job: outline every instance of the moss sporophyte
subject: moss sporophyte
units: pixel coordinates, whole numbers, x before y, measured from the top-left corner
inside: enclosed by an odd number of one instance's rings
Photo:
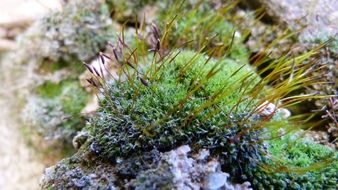
[[[189,144],[195,151],[204,148],[209,149],[213,155],[217,155],[222,163],[222,170],[230,173],[234,180],[257,180],[257,187],[262,184],[255,175],[260,172],[267,175],[267,171],[260,169],[264,163],[269,163],[269,152],[264,145],[267,138],[278,138],[278,130],[282,127],[286,135],[297,129],[297,126],[302,126],[299,122],[294,125],[294,121],[298,121],[299,117],[286,119],[278,116],[278,106],[272,111],[263,113],[269,102],[276,105],[285,106],[291,105],[313,96],[299,95],[285,98],[290,93],[313,83],[316,79],[304,78],[304,72],[309,72],[309,66],[301,63],[316,54],[317,49],[293,58],[286,54],[269,66],[270,72],[263,78],[256,74],[255,69],[244,62],[237,62],[229,57],[227,51],[223,56],[216,59],[212,55],[218,47],[206,49],[205,44],[199,51],[170,49],[166,46],[170,30],[172,25],[168,24],[164,32],[165,36],[160,36],[160,31],[154,24],[152,28],[150,53],[145,53],[142,48],[128,46],[125,42],[123,37],[119,37],[117,45],[111,45],[111,55],[100,53],[101,64],[96,67],[84,64],[93,76],[87,81],[99,92],[100,106],[96,117],[92,118],[87,128],[92,138],[87,144],[89,149],[96,155],[104,160],[114,161],[119,157],[128,157],[152,150],[167,151],[184,144]],[[113,64],[118,66],[116,73],[111,73],[107,68],[107,64]],[[256,60],[255,66],[262,64],[264,57]],[[279,81],[280,77],[290,77],[290,80]]]

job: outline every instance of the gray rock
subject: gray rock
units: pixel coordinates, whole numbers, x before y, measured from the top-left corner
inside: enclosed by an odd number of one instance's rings
[[[229,176],[229,174],[221,172],[216,172],[218,173],[213,173],[208,176],[207,180],[207,184],[205,188],[205,189],[210,190],[215,190],[220,189],[225,186],[226,182],[227,184],[227,179]]]
[[[338,32],[337,22],[338,24],[338,1],[334,0],[245,0],[248,5],[256,8],[260,6],[264,7],[267,13],[275,20],[279,22],[286,23],[288,27],[295,31],[305,27],[300,34],[299,39],[303,42],[323,42],[331,38],[337,38]],[[337,39],[335,43],[337,49],[338,45]]]
[[[246,182],[242,184],[234,184],[228,181],[230,175],[220,170],[220,162],[215,158],[211,156],[208,150],[203,149],[195,154],[189,154],[191,149],[187,144],[168,152],[161,153],[155,150],[138,155],[132,155],[127,159],[121,159],[115,163],[103,161],[87,151],[90,147],[81,147],[78,153],[71,157],[61,161],[57,165],[47,169],[41,181],[42,189],[54,188],[58,189],[62,188],[101,189],[112,188],[145,190],[152,189],[165,189],[194,190],[205,189],[214,190],[218,189],[233,190],[250,190],[250,183]]]

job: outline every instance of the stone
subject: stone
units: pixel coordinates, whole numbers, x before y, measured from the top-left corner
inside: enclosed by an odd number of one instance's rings
[[[208,176],[207,181],[207,187],[206,185],[205,189],[210,190],[215,190],[220,189],[227,183],[227,179],[229,176],[230,175],[222,172],[217,172],[219,173],[212,173],[212,174]]]
[[[323,42],[327,40],[332,37],[336,38],[338,33],[338,29],[336,25],[338,22],[338,1],[330,0],[264,0],[246,0],[245,3],[252,7],[258,8],[259,7],[263,7],[269,15],[276,21],[281,23],[285,23],[290,28],[295,31],[300,29],[304,27],[304,30],[302,30],[299,37],[300,41],[307,42],[314,42],[319,41]]]

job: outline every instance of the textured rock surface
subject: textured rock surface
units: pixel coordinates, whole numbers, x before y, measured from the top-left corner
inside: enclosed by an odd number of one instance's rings
[[[44,176],[41,181],[42,189],[54,188],[58,189],[67,188],[76,188],[93,189],[102,188],[119,189],[128,188],[145,190],[150,189],[203,189],[214,190],[218,189],[231,190],[250,190],[250,183],[246,182],[242,184],[234,184],[228,181],[229,174],[225,173],[220,170],[220,164],[217,159],[211,157],[208,150],[202,150],[196,154],[190,155],[190,147],[186,145],[171,151],[160,154],[158,151],[153,151],[140,156],[131,157],[130,159],[120,160],[114,164],[107,162],[103,162],[92,157],[88,154],[79,153],[71,157],[60,162],[56,165],[45,170]]]
[[[108,38],[112,31],[112,22],[109,16],[109,11],[103,0],[88,1],[79,1],[77,0],[68,2],[60,12],[56,12],[39,20],[30,27],[24,36],[22,41],[24,46],[29,46],[32,54],[43,58],[47,58],[55,61],[61,59],[69,59],[69,57],[74,56],[82,60],[87,60],[95,55],[97,51],[104,47]]]
[[[261,5],[264,7],[268,14],[278,21],[288,23],[286,24],[294,30],[300,29],[305,26],[305,29],[301,33],[300,37],[301,41],[312,41],[310,42],[320,41],[322,42],[338,34],[338,28],[336,24],[338,21],[338,1],[330,0],[256,0],[252,1],[250,0],[245,1],[250,5],[257,4],[254,6]]]
[[[114,183],[115,179],[113,172],[114,167],[101,162],[94,162],[96,163],[95,167],[87,168],[85,159],[81,159],[81,155],[78,155],[62,161],[56,165],[52,167],[46,169],[43,178],[41,179],[42,189],[85,189],[89,190],[100,189],[115,189]]]
[[[2,62],[9,62],[13,64],[1,64],[2,70],[14,70],[3,74],[12,76],[4,76],[4,78],[27,78],[20,82],[20,87],[25,87],[30,84],[41,84],[41,78],[39,83],[35,72],[38,70],[42,63],[46,65],[54,65],[61,60],[70,60],[74,61],[74,58],[80,59],[84,61],[93,57],[98,52],[100,48],[104,48],[105,45],[110,36],[113,27],[109,14],[108,9],[105,5],[103,0],[97,0],[88,2],[76,1],[72,1],[66,4],[62,11],[52,13],[38,20],[24,33],[17,37],[17,48],[11,52],[3,56]]]

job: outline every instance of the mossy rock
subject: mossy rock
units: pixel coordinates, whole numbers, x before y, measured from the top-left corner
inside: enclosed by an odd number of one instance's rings
[[[116,28],[114,24],[110,18],[107,4],[103,0],[87,1],[80,1],[76,0],[65,3],[62,11],[55,12],[42,18],[33,24],[24,35],[20,37],[23,46],[28,45],[29,49],[27,52],[32,52],[33,56],[50,60],[56,62],[60,60],[65,60],[69,61],[75,57],[80,60],[86,61],[94,57],[101,49],[105,48],[107,40],[111,39]]]
[[[64,80],[66,81],[62,81],[59,83],[55,83],[48,81],[43,84],[36,89],[38,95],[44,98],[48,99],[52,99],[60,103],[64,112],[67,114],[79,114],[81,110],[82,110],[86,103],[88,95],[80,85],[78,81],[74,80]]]
[[[88,100],[89,95],[85,91],[80,85],[78,81],[73,79],[70,79],[59,82],[61,83],[55,83],[48,81],[43,84],[36,89],[36,94],[30,98],[28,98],[28,102],[23,111],[23,117],[26,122],[26,124],[37,129],[43,136],[52,139],[57,139],[63,142],[70,144],[73,136],[85,126],[84,119],[80,114]]]

